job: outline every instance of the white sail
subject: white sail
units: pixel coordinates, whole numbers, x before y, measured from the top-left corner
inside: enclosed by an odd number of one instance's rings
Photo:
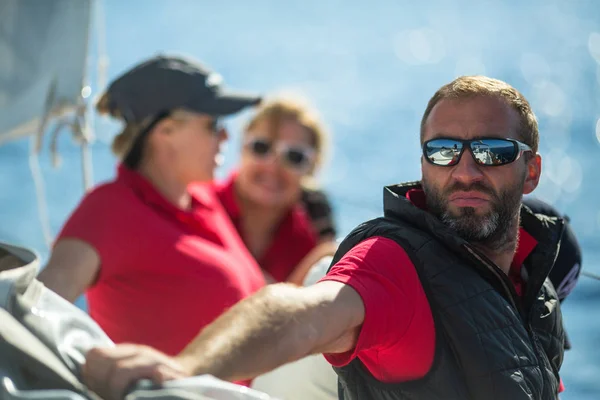
[[[59,115],[63,113],[73,111],[82,106],[82,90],[84,82],[88,47],[89,28],[91,15],[91,0],[1,0],[0,5],[0,145],[4,142],[40,132],[44,127],[45,118]]]

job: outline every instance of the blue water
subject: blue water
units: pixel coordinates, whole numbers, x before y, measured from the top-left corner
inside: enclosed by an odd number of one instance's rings
[[[600,3],[594,0],[566,2],[555,0],[521,2],[517,1],[433,1],[418,3],[398,0],[362,1],[321,0],[232,2],[104,0],[109,79],[144,57],[161,50],[183,52],[199,57],[223,74],[229,86],[262,92],[290,91],[306,95],[319,109],[333,134],[331,154],[320,178],[334,202],[342,233],[379,212],[382,185],[419,178],[418,124],[426,103],[437,87],[461,74],[485,74],[505,80],[519,88],[531,101],[541,126],[541,153],[544,159],[542,181],[535,193],[567,213],[583,246],[584,270],[600,274],[600,207],[596,160],[600,157],[600,36]],[[600,392],[600,283],[584,277],[564,306],[564,315],[574,349],[568,352],[561,373],[568,390],[561,398],[573,400],[598,399]],[[18,141],[0,148],[0,238],[36,248],[45,259],[47,254],[39,224],[35,194],[27,160],[28,142]],[[66,133],[58,145],[64,161],[59,169],[52,169],[47,150],[41,156],[52,231],[56,233],[82,195],[79,150]],[[94,122],[97,138],[92,148],[95,183],[111,178],[115,170],[108,144],[119,126],[98,117]],[[227,121],[233,137],[227,152],[227,162],[219,172],[220,177],[235,163],[239,142],[236,134],[247,113]],[[95,47],[92,41],[89,76],[94,95],[98,92]]]

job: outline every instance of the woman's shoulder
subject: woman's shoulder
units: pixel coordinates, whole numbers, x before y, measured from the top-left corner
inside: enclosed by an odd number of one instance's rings
[[[129,187],[118,181],[109,181],[97,185],[84,195],[77,208],[81,210],[96,212],[104,214],[103,210],[109,210],[113,213],[117,213],[121,210],[126,210],[132,207],[136,207],[139,201],[133,190]]]
[[[325,191],[321,189],[311,188],[302,188],[301,196],[301,200],[302,204],[307,210],[310,216],[314,216],[318,217],[322,214],[327,214],[331,212],[331,205],[328,196]]]

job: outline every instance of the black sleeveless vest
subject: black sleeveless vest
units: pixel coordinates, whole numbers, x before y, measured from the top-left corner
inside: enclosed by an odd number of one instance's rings
[[[382,236],[393,240],[403,247],[413,262],[428,299],[434,319],[436,332],[436,347],[433,365],[425,377],[414,381],[391,384],[378,381],[367,370],[358,358],[343,368],[334,368],[339,376],[339,399],[350,400],[438,400],[550,400],[558,398],[559,378],[558,372],[562,363],[564,338],[560,308],[556,293],[547,277],[554,263],[563,229],[563,219],[536,215],[523,205],[521,212],[521,226],[539,242],[525,261],[523,271],[527,279],[526,291],[522,298],[518,297],[510,280],[493,262],[462,239],[431,214],[413,205],[405,196],[408,190],[420,187],[419,183],[408,183],[384,188],[384,217],[375,219],[358,226],[341,244],[334,258],[333,264],[359,242],[373,236]]]

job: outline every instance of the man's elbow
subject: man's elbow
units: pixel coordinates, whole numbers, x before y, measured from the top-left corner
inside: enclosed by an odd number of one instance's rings
[[[289,284],[280,284],[272,285],[262,290],[264,298],[266,312],[276,314],[268,320],[279,321],[279,325],[273,325],[273,333],[282,344],[296,350],[292,357],[295,359],[322,352],[342,352],[353,348],[364,313],[362,303],[352,303],[353,298],[347,299],[349,288],[342,284],[335,282],[327,282],[308,287],[299,287]]]

